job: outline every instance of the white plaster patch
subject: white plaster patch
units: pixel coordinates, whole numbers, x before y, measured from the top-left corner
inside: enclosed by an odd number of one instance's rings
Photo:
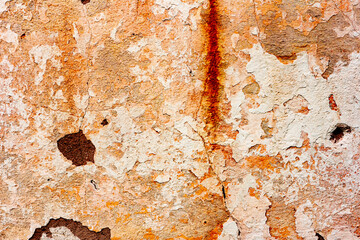
[[[156,183],[157,182],[162,183],[168,182],[170,179],[170,175],[167,173],[163,173],[159,175],[155,178]]]
[[[232,48],[234,48],[235,49],[240,37],[240,35],[236,33],[237,34],[232,34],[231,36]]]
[[[331,93],[334,94],[334,99],[339,109],[341,114],[340,118],[340,122],[345,123],[352,127],[360,127],[360,123],[359,119],[354,116],[360,116],[360,99],[359,95],[360,89],[360,75],[359,71],[360,65],[360,53],[355,53],[355,52],[350,55],[350,61],[348,65],[341,64],[335,69],[334,73],[330,76],[328,80],[330,84],[331,88]]]
[[[326,239],[329,240],[357,240],[360,239],[356,237],[351,231],[344,229],[345,230],[337,229],[333,229],[329,235],[328,235]]]
[[[228,219],[223,225],[223,230],[221,234],[218,239],[219,240],[238,240],[240,236],[240,232],[236,224],[236,222],[231,219]]]
[[[66,79],[62,76],[59,76],[58,80],[57,78],[56,81],[57,85],[59,85],[60,87],[61,83]]]
[[[0,0],[0,15],[3,11],[4,13],[7,9],[6,2],[9,2],[11,0]]]
[[[61,89],[59,90],[55,93],[54,98],[57,99],[64,100],[64,102],[67,102],[66,98],[65,98]]]
[[[297,207],[295,215],[296,232],[305,240],[316,240],[319,238],[315,236],[315,232],[312,219],[311,219],[305,211],[306,207],[311,209],[314,207],[308,199],[307,202]]]
[[[266,223],[267,219],[265,215],[266,211],[269,207],[271,203],[266,197],[262,196],[258,199],[254,197],[250,196],[248,192],[250,187],[256,188],[257,185],[256,180],[257,179],[250,174],[245,175],[240,182],[232,182],[228,187],[228,197],[226,202],[229,210],[232,214],[232,216],[238,220],[240,225],[241,237],[245,239],[256,240],[269,239],[270,236],[269,231],[269,227]]]
[[[6,28],[6,31],[1,31],[0,34],[0,39],[5,41],[6,42],[11,43],[15,46],[17,46],[19,42],[18,38],[18,34],[17,34],[10,29],[10,24],[8,24]],[[0,9],[1,7],[1,1],[0,3]],[[1,13],[1,8],[0,11]]]
[[[52,234],[52,236],[51,238],[46,236],[46,234],[42,234],[41,240],[65,240],[63,239],[70,240],[81,240],[73,234],[67,227],[61,226],[59,227],[51,228],[49,229]]]
[[[54,44],[53,46],[47,45],[41,45],[33,47],[29,52],[29,54],[33,56],[34,60],[39,66],[41,70],[35,78],[35,85],[37,85],[43,80],[43,76],[46,70],[46,65],[48,60],[50,60],[55,67],[60,68],[60,64],[59,60],[56,60],[55,57],[60,56],[61,52],[59,48]]]
[[[207,178],[201,182],[201,186],[202,185],[206,188],[212,193],[216,194],[220,196],[222,196],[222,191],[220,183],[217,177],[214,176],[214,177]]]
[[[191,9],[199,7],[199,3],[190,4],[182,2],[181,0],[156,0],[155,2],[159,7],[165,9],[163,10],[157,10],[155,9],[153,10],[154,14],[160,14],[164,12],[164,10],[168,10],[171,17],[175,17],[176,15],[180,13],[181,18],[184,22],[188,19],[189,15]]]
[[[149,43],[148,42],[146,38],[143,38],[136,43],[130,46],[127,50],[127,51],[131,53],[135,53],[139,51],[145,46]]]
[[[80,22],[79,21],[78,25],[85,29],[83,33],[83,34],[80,35],[75,23],[73,23],[74,32],[73,37],[75,38],[76,42],[77,50],[74,54],[78,52],[84,56],[86,56],[87,53],[86,52],[87,46],[91,39],[91,31],[89,28],[88,24],[84,20]]]
[[[7,73],[7,74],[13,71],[14,69],[14,65],[13,65],[8,61],[8,57],[9,56],[5,55],[0,63],[1,68],[0,68],[2,73],[4,74]]]
[[[260,87],[259,97],[261,98],[260,107],[249,111],[254,114],[262,114],[273,110],[277,120],[275,133],[272,139],[272,145],[269,149],[274,153],[292,146],[300,147],[302,144],[301,136],[302,132],[307,132],[311,143],[322,143],[326,142],[329,129],[337,122],[337,114],[330,110],[328,99],[330,92],[329,86],[326,80],[322,78],[315,78],[311,72],[308,61],[308,56],[305,52],[299,53],[297,58],[293,63],[285,65],[278,61],[275,56],[265,53],[259,45],[255,45],[249,52],[251,59],[247,66],[247,71],[253,74]],[[291,112],[286,110],[284,103],[298,95],[302,96],[309,104],[309,114],[304,114]]]
[[[84,110],[87,106],[89,98],[89,96],[87,95],[82,96],[80,95],[74,95],[73,97],[75,105],[78,109],[82,109]]]
[[[116,27],[111,30],[110,35],[111,39],[115,41],[119,41],[118,40],[116,36],[116,34],[118,30],[122,25],[122,21],[120,21],[117,25]]]

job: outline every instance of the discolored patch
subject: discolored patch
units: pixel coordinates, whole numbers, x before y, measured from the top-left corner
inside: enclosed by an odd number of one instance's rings
[[[81,240],[110,240],[111,238],[111,232],[109,228],[104,228],[99,232],[92,231],[87,227],[82,225],[82,223],[71,219],[60,218],[58,219],[50,219],[50,220],[47,225],[36,229],[32,237],[29,238],[29,240],[41,240],[43,236],[51,239],[53,235],[51,231],[55,228],[64,227],[68,228],[72,233],[75,236]]]
[[[296,233],[295,216],[296,211],[294,207],[286,205],[282,199],[271,199],[272,204],[268,210],[266,211],[267,223],[269,227],[270,232],[271,236],[277,239],[303,239]]]
[[[94,162],[95,147],[91,141],[87,139],[83,133],[81,129],[78,133],[74,133],[66,135],[57,141],[57,145],[59,150],[67,159],[72,161],[73,165],[78,166],[85,165],[89,162]]]
[[[329,97],[329,105],[330,109],[335,111],[339,112],[339,110],[334,98],[334,96],[332,93]]]
[[[262,34],[261,42],[264,49],[269,53],[275,56],[284,63],[290,62],[296,59],[299,52],[306,51],[311,51],[312,47],[316,45],[316,57],[320,60],[326,60],[327,63],[324,70],[323,69],[322,77],[326,79],[332,74],[337,63],[342,60],[346,65],[350,61],[349,57],[352,52],[360,51],[360,39],[352,36],[349,33],[341,35],[337,32],[343,31],[350,26],[342,13],[335,14],[327,22],[320,22],[309,32],[303,32],[288,25],[284,24],[284,20],[281,13],[270,10],[263,15],[259,15],[259,23]],[[313,8],[308,14],[318,16],[319,14]],[[288,8],[288,16],[293,15],[291,8]]]
[[[206,30],[208,46],[207,47],[207,71],[206,78],[204,84],[204,90],[203,95],[202,104],[205,109],[205,120],[207,127],[207,131],[212,131],[216,129],[218,125],[221,118],[220,114],[219,105],[219,100],[221,92],[223,87],[219,79],[220,75],[220,71],[219,66],[221,61],[221,57],[219,47],[219,22],[218,5],[217,0],[209,0],[209,13],[206,20]]]
[[[259,93],[260,91],[260,87],[258,83],[256,82],[252,82],[254,83],[251,83],[245,86],[242,90],[244,94],[253,95],[255,95]]]
[[[271,171],[275,171],[275,170],[283,167],[282,157],[280,155],[274,156],[268,156],[270,155],[262,156],[253,155],[245,158],[246,162],[246,166],[247,166],[252,169],[262,170],[264,171],[266,170]]]

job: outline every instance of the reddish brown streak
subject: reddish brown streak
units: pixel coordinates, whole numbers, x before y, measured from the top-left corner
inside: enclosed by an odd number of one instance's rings
[[[219,70],[219,65],[221,60],[219,48],[219,30],[218,32],[219,19],[217,5],[217,0],[209,0],[210,6],[210,10],[207,21],[208,48],[207,60],[208,64],[207,75],[204,86],[204,97],[206,100],[206,123],[210,129],[216,128],[220,120],[219,107],[219,94],[221,87],[219,80],[220,71]]]

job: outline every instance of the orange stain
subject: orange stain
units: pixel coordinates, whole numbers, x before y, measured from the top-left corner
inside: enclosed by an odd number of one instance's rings
[[[149,228],[145,230],[148,232],[144,234],[143,239],[146,240],[156,240],[160,238],[152,233],[152,229],[150,228]]]
[[[267,155],[268,156],[258,156],[254,155],[256,156],[250,156],[246,158],[246,165],[251,168],[254,168],[264,170],[269,170],[273,171],[277,168],[281,166],[282,166],[281,162],[281,157],[277,156],[275,157]]]

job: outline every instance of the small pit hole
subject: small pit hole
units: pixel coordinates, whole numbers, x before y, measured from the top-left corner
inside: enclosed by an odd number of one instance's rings
[[[109,124],[108,120],[106,119],[104,119],[101,123],[102,126],[105,126]]]
[[[340,123],[336,125],[334,130],[331,132],[330,139],[332,141],[335,143],[336,143],[342,139],[345,133],[351,133],[351,127],[343,123]]]
[[[90,0],[81,0],[82,4],[85,4],[90,3]]]

